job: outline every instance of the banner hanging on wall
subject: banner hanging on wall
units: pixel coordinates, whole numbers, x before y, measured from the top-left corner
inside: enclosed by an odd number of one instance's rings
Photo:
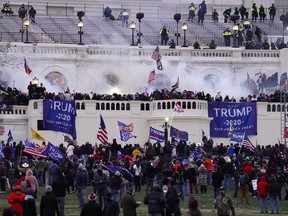
[[[56,131],[60,131],[69,134],[75,139],[77,138],[76,133],[76,123],[75,125],[76,117],[76,108],[75,101],[73,100],[43,100],[43,128],[46,129]]]
[[[233,128],[233,132],[244,133],[249,136],[250,135],[257,135],[257,104],[252,102],[238,103],[213,102],[208,104],[208,116],[214,118],[210,123],[210,137],[228,137],[231,125]]]

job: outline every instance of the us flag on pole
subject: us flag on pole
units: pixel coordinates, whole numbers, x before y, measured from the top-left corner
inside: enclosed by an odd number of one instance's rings
[[[151,58],[156,61],[159,59],[160,61],[162,58],[158,45],[152,54]]]
[[[104,144],[108,144],[108,137],[106,127],[104,121],[102,117],[102,115],[100,115],[100,124],[97,135],[97,139],[102,143]]]
[[[154,79],[155,81],[155,70],[154,70],[150,72],[148,79],[148,83],[149,85],[151,81],[152,82]]]
[[[255,148],[251,141],[249,139],[247,135],[245,134],[244,138],[242,142],[241,146],[246,148],[250,150],[252,152],[256,151],[255,150]]]
[[[31,155],[38,156],[44,158],[48,157],[47,156],[42,154],[42,153],[44,150],[45,149],[37,144],[32,143],[26,140],[25,142],[24,140],[25,150],[24,148],[23,152]]]
[[[28,65],[26,58],[24,58],[24,66],[26,74],[30,75],[32,71],[29,67],[29,63]]]

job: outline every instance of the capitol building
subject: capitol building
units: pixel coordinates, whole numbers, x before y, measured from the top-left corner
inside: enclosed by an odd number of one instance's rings
[[[207,21],[201,26],[194,22],[187,21],[189,1],[182,0],[177,3],[171,0],[145,1],[144,3],[136,0],[95,2],[82,1],[81,4],[73,0],[68,3],[38,0],[33,2],[33,6],[37,11],[34,24],[24,25],[25,18],[19,18],[17,12],[23,1],[9,1],[15,15],[2,15],[0,21],[0,39],[1,83],[28,93],[27,87],[32,80],[36,80],[44,86],[47,92],[64,93],[68,88],[71,93],[104,94],[132,94],[164,89],[171,90],[171,86],[179,79],[179,86],[176,90],[180,92],[187,91],[210,93],[213,98],[218,93],[224,96],[234,97],[237,101],[255,93],[242,85],[248,77],[257,83],[260,73],[270,77],[276,74],[279,80],[288,68],[288,49],[267,50],[261,49],[247,49],[243,46],[238,46],[231,37],[231,47],[224,47],[222,32],[227,27],[232,27],[234,23],[224,23],[221,15],[218,25],[211,22],[211,10],[216,7],[220,15],[226,7],[239,7],[242,1],[231,0],[227,6],[219,0],[207,0]],[[93,144],[99,142],[96,138],[100,122],[100,115],[104,118],[109,141],[115,139],[120,143],[138,143],[142,145],[149,140],[149,131],[150,127],[163,131],[171,126],[188,133],[190,143],[199,143],[202,139],[202,130],[209,137],[212,117],[208,113],[209,103],[204,100],[182,99],[144,101],[134,100],[127,101],[99,100],[76,100],[77,115],[76,122],[77,141],[79,145],[89,142]],[[11,130],[15,142],[27,139],[39,143],[41,142],[32,139],[31,127],[56,146],[64,142],[64,133],[43,129],[43,100],[30,100],[28,106],[15,105],[9,110],[0,110],[0,124],[5,127],[5,133],[1,136],[1,140],[7,140],[7,132]],[[286,142],[285,134],[287,109],[283,108],[286,104],[286,99],[281,102],[256,102],[257,123],[257,132],[248,137],[254,145],[266,145]],[[279,38],[287,42],[285,29],[278,17],[288,11],[288,5],[283,1],[262,1],[258,2],[268,8],[273,2],[279,9],[274,23],[269,22],[253,24],[252,28],[259,25],[263,32],[263,39],[276,43]],[[128,9],[130,22],[137,24],[135,29],[122,27],[122,22],[117,20],[113,21],[103,18],[103,9],[108,5],[117,18],[122,9]],[[133,133],[136,137],[124,142],[120,141],[117,120],[126,124],[133,124]],[[159,30],[164,24],[170,31],[170,38],[178,42],[177,48],[173,49],[160,43]],[[162,58],[163,70],[158,70],[155,60],[150,57],[158,45]],[[229,137],[212,137],[215,145],[220,143],[229,144]],[[281,87],[278,85],[261,90],[265,94],[272,94]],[[179,24],[172,18],[174,13],[182,13],[182,18]],[[83,27],[77,26],[79,11],[86,12],[81,19]],[[212,39],[218,44],[217,49],[209,49],[208,45]],[[184,112],[173,112],[174,104],[180,104]],[[148,84],[149,73],[155,69],[155,79]],[[135,17],[140,11],[146,15],[141,22]],[[200,42],[201,49],[193,49],[194,41]],[[30,74],[25,73],[24,60],[31,70]],[[246,0],[245,4],[247,8],[251,7],[252,1]],[[189,26],[185,31],[180,28],[184,23]],[[139,38],[142,45],[134,46]],[[280,90],[286,92],[286,83]],[[179,38],[175,36],[176,30],[180,34]],[[196,0],[197,5],[203,1]]]

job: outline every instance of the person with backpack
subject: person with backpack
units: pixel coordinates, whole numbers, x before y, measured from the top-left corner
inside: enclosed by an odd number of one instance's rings
[[[241,204],[244,204],[244,200],[245,200],[245,204],[249,205],[248,188],[249,178],[247,174],[242,170],[241,170],[239,174],[238,181],[239,179],[239,190],[240,200]]]

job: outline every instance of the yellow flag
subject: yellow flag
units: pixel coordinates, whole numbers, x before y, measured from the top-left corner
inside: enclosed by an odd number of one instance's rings
[[[32,139],[36,139],[41,141],[45,141],[45,138],[43,137],[33,129],[31,128]]]

